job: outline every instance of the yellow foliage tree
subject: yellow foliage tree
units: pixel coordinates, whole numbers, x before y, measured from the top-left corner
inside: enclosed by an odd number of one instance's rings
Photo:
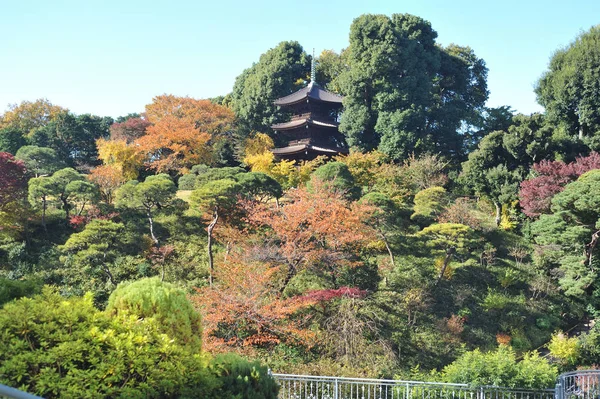
[[[37,128],[45,125],[62,113],[67,113],[69,109],[54,105],[46,99],[39,99],[33,102],[24,101],[20,105],[15,104],[9,105],[9,110],[0,117],[0,129],[11,126],[20,130],[26,134]]]
[[[254,136],[249,138],[245,140],[244,147],[244,153],[245,157],[253,156],[257,155],[262,154],[274,148],[274,142],[269,135],[262,133],[258,132],[254,134]],[[245,158],[244,161],[246,162]]]
[[[103,161],[104,165],[109,165],[120,171],[124,179],[129,180],[133,180],[137,178],[141,167],[143,163],[143,154],[140,153],[136,147],[132,145],[128,145],[126,141],[122,140],[112,140],[98,139],[96,143],[98,150],[98,157]]]
[[[378,151],[374,151],[366,153],[356,152],[352,151],[349,155],[344,156],[342,155],[335,157],[336,161],[346,164],[356,183],[361,187],[372,188],[377,179],[376,178],[380,173],[381,166],[386,160],[386,155]]]

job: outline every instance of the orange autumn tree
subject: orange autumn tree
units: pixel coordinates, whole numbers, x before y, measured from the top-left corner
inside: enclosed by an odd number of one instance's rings
[[[152,103],[146,106],[146,116],[152,126],[148,127],[145,135],[139,138],[135,142],[141,152],[146,155],[149,167],[159,172],[175,171],[180,172],[197,164],[210,162],[211,156],[210,142],[218,137],[229,133],[233,127],[234,114],[230,109],[206,100],[199,100],[187,97],[178,97],[171,95],[162,95],[154,98]]]
[[[367,222],[376,210],[371,205],[347,200],[344,192],[337,190],[319,180],[315,180],[310,188],[301,188],[288,191],[287,198],[291,202],[279,207],[274,204],[250,204],[252,209],[247,209],[247,222],[256,228],[266,230],[263,238],[265,247],[263,253],[268,260],[282,266],[286,270],[280,290],[283,291],[291,279],[303,269],[314,268],[328,273],[334,286],[337,286],[337,275],[341,268],[356,265],[359,251],[377,235]]]
[[[308,320],[301,311],[315,303],[314,299],[299,297],[283,299],[273,284],[273,280],[279,268],[268,263],[250,259],[241,253],[252,253],[252,248],[244,248],[244,250],[233,253],[215,271],[216,285],[198,289],[198,294],[192,297],[192,301],[199,309],[203,316],[204,327],[203,348],[210,352],[236,351],[248,354],[259,348],[268,349],[280,343],[309,347],[314,344],[315,334],[306,328]]]
[[[119,187],[125,183],[127,179],[124,177],[122,172],[119,168],[112,165],[101,165],[91,170],[90,174],[88,176],[89,181],[96,184],[99,188],[101,198],[108,204],[112,204],[113,202],[115,192]]]

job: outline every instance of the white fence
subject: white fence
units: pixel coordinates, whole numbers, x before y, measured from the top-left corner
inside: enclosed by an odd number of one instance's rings
[[[560,375],[556,387],[556,399],[596,399],[600,398],[600,370],[578,370]]]
[[[280,374],[272,374],[280,386],[279,399],[286,399],[554,399],[555,391],[551,389],[539,390],[529,390],[513,389],[490,386],[472,387],[466,384],[457,384],[411,381],[374,379],[311,376]],[[562,399],[575,399],[573,398],[558,398]]]

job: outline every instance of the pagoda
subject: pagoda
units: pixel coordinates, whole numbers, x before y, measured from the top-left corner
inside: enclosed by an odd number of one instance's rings
[[[318,156],[323,155],[331,157],[340,154],[348,154],[348,147],[343,136],[339,131],[338,116],[341,110],[343,97],[326,90],[317,83],[315,77],[314,55],[311,70],[311,81],[307,86],[287,96],[276,99],[274,104],[291,112],[292,116],[289,122],[275,124],[270,127],[282,136],[286,146],[272,149],[272,153],[278,158],[289,160],[312,160]]]

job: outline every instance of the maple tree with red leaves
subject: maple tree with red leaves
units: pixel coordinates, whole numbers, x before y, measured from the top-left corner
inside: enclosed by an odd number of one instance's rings
[[[357,265],[356,256],[359,250],[376,237],[376,232],[367,222],[375,211],[374,207],[364,203],[348,201],[343,191],[334,189],[317,179],[313,183],[310,189],[302,188],[291,190],[287,193],[288,203],[282,206],[274,204],[251,203],[251,209],[247,209],[247,222],[256,228],[267,227],[269,232],[264,238],[265,242],[264,260],[277,264],[284,265],[287,271],[281,289],[283,291],[291,279],[301,270],[312,267],[327,271],[336,287],[336,277],[341,267]]]
[[[130,143],[141,137],[145,135],[148,127],[151,126],[151,122],[142,116],[138,118],[130,118],[123,122],[119,123],[115,123],[110,126],[110,138],[113,140],[123,140]]]
[[[25,196],[25,191],[27,184],[25,164],[20,160],[16,160],[12,154],[5,152],[0,152],[0,208],[4,207],[5,205]]]
[[[585,157],[579,157],[575,161],[568,164],[560,161],[542,161],[533,165],[533,169],[539,175],[531,179],[526,180],[521,183],[519,194],[520,204],[525,215],[534,218],[550,211],[551,200],[557,193],[561,192],[568,183],[575,180],[584,173],[594,169],[600,169],[600,154],[593,152]]]
[[[238,254],[233,254],[215,270],[215,279],[218,283],[210,287],[202,288],[191,298],[203,315],[204,329],[203,347],[210,352],[223,352],[233,350],[244,353],[250,353],[256,348],[268,348],[283,342],[293,345],[313,346],[315,334],[306,328],[307,317],[298,313],[315,303],[315,300],[304,297],[297,297],[282,299],[278,290],[274,288],[273,279],[279,269],[266,263],[245,260]]]

